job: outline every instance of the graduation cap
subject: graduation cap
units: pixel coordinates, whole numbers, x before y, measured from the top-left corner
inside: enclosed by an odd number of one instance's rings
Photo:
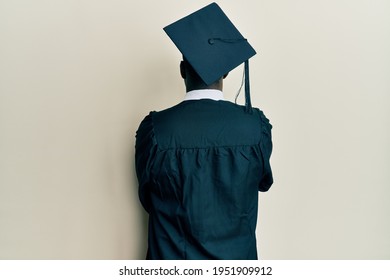
[[[249,77],[249,59],[256,54],[256,52],[228,18],[219,6],[215,3],[212,3],[207,6],[165,27],[164,30],[206,85],[210,85],[241,64],[245,63],[244,69],[245,75],[245,98],[246,108],[249,113],[252,109],[250,98]]]

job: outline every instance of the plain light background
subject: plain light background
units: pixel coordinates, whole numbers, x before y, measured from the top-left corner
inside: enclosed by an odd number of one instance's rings
[[[0,0],[0,259],[144,259],[146,247],[146,216],[138,200],[134,164],[134,136],[140,121],[152,110],[160,110],[180,102],[184,94],[184,85],[179,75],[180,54],[161,28],[211,2],[205,1],[60,0]],[[272,160],[275,183],[268,193],[260,194],[259,218],[257,231],[259,252],[262,259],[390,259],[390,2],[377,0],[315,0],[221,1],[217,2],[259,53],[250,60],[252,103],[263,110],[273,125],[274,150]],[[228,75],[224,89],[227,100],[233,101],[241,82],[242,66]]]

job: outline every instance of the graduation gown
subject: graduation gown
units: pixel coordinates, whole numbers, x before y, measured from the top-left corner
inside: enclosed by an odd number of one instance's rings
[[[258,191],[266,192],[273,183],[272,173],[269,161],[272,149],[271,132],[272,127],[265,115],[258,108],[253,108],[253,113],[246,113],[244,107],[227,101],[217,101],[209,99],[185,101],[171,108],[158,112],[153,111],[142,120],[136,135],[136,171],[139,183],[139,199],[149,215],[147,259],[257,259],[256,238],[255,233],[258,209]]]

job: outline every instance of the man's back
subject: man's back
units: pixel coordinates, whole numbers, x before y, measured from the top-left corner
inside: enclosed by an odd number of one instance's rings
[[[244,107],[225,101],[217,101],[209,99],[185,101],[169,109],[159,112],[153,112],[143,120],[137,132],[136,153],[136,165],[140,188],[139,193],[142,204],[149,213],[149,238],[148,259],[257,259],[256,240],[255,232],[257,219],[258,201],[258,191],[267,191],[272,183],[272,174],[269,161],[272,148],[271,135],[271,125],[261,111],[254,109],[252,113],[246,113]]]

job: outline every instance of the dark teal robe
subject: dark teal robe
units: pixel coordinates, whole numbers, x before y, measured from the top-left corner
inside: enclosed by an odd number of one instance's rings
[[[271,132],[272,127],[261,110],[254,108],[252,113],[246,113],[244,107],[227,101],[216,101],[208,99],[186,101],[163,111],[150,113],[140,124],[136,137],[136,170],[139,183],[139,197],[143,206],[149,214],[148,243],[147,259],[257,259],[256,238],[255,233],[258,209],[258,191],[266,192],[274,182],[269,161],[272,149]]]

